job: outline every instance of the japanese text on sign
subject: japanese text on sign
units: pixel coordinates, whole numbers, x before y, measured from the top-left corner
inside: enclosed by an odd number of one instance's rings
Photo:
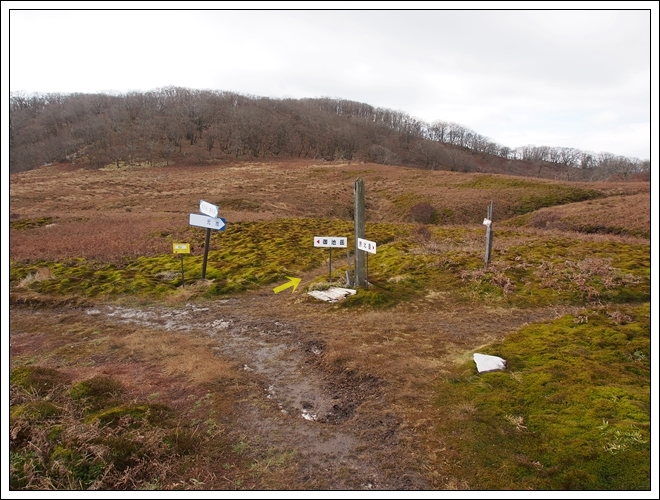
[[[214,229],[224,231],[226,227],[226,220],[222,218],[216,218],[204,215],[196,214],[190,214],[189,219],[189,224],[195,226],[200,227],[204,227],[210,229]]]
[[[337,248],[347,248],[347,237],[337,237],[319,236],[314,236],[314,247]]]
[[[190,244],[186,243],[173,243],[173,253],[185,254],[189,254],[190,252]]]
[[[360,238],[358,238],[358,249],[361,250],[371,253],[376,254],[376,243],[371,241]]]

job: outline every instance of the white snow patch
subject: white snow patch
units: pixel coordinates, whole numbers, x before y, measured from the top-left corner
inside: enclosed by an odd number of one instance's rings
[[[310,410],[303,409],[302,412],[302,417],[306,419],[307,420],[315,421],[317,419],[317,415],[310,412],[308,411]]]
[[[484,372],[498,370],[502,370],[506,369],[506,361],[502,358],[496,356],[474,353],[473,358],[477,366],[477,370],[480,372]]]
[[[210,325],[211,327],[219,330],[223,330],[228,328],[232,323],[231,321],[219,320],[214,320]]]
[[[349,295],[356,294],[356,290],[345,288],[334,287],[324,291],[314,291],[308,292],[308,295],[312,296],[320,300],[331,302],[335,302],[344,298]]]

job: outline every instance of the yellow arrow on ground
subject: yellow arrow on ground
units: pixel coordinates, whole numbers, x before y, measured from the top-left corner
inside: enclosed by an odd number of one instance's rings
[[[278,293],[292,286],[293,286],[293,288],[292,293],[293,293],[299,284],[301,280],[300,278],[288,277],[287,275],[287,277],[290,281],[273,289],[274,293]]]

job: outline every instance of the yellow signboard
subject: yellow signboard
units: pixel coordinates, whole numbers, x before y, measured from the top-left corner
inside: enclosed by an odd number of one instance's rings
[[[190,252],[190,244],[186,243],[173,243],[173,253],[178,254],[189,254]]]

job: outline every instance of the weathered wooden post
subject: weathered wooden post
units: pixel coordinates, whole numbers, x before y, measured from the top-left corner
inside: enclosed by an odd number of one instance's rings
[[[355,182],[354,191],[354,229],[355,235],[354,242],[355,248],[354,252],[355,264],[355,272],[353,285],[357,288],[365,285],[364,264],[364,252],[358,249],[358,239],[365,238],[365,193],[364,182],[362,178],[358,177]]]
[[[484,260],[484,269],[487,269],[489,263],[491,259],[493,237],[492,232],[493,208],[493,201],[491,201],[487,208],[487,215],[483,223],[486,227],[486,244]]]

